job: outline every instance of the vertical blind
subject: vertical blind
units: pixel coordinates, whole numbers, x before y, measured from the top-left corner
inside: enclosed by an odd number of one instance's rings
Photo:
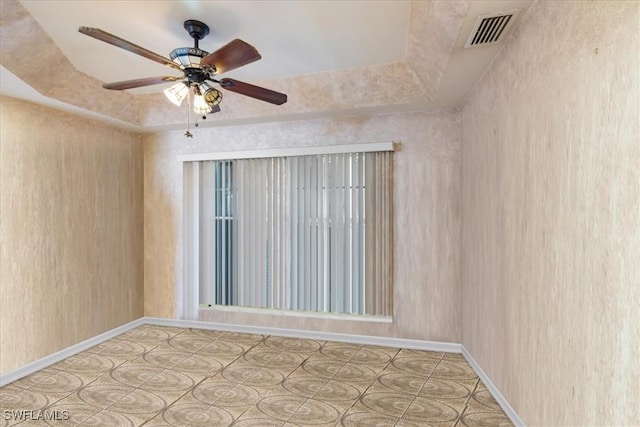
[[[392,306],[392,152],[382,152],[326,154],[234,160],[220,160],[185,163],[185,191],[187,215],[191,215],[198,225],[185,231],[196,230],[198,235],[187,236],[187,241],[197,242],[198,252],[190,255],[197,258],[198,270],[193,279],[199,283],[199,304],[238,306],[339,313],[390,315]]]

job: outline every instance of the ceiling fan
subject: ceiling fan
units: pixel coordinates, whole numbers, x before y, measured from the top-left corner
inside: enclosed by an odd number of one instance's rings
[[[222,93],[211,84],[216,83],[223,89],[277,105],[283,105],[287,100],[288,95],[230,78],[216,79],[216,76],[261,59],[261,56],[253,46],[239,39],[235,39],[212,53],[207,52],[199,48],[199,41],[209,34],[209,26],[197,20],[186,20],[183,27],[194,40],[194,47],[183,47],[174,49],[170,54],[170,59],[100,29],[81,26],[78,31],[83,34],[113,45],[151,60],[168,66],[183,73],[181,77],[169,76],[151,77],[103,84],[104,88],[112,90],[122,90],[177,81],[178,83],[164,90],[165,95],[178,106],[193,92],[193,110],[199,114],[214,113],[220,111],[219,105],[222,99]]]

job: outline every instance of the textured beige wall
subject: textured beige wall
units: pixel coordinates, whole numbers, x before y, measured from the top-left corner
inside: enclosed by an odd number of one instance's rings
[[[142,149],[141,136],[92,121],[26,102],[2,97],[0,104],[0,372],[4,373],[142,316],[143,312],[142,260],[143,242]]]
[[[373,142],[396,141],[401,142],[401,150],[395,154],[395,271],[395,315],[393,324],[373,324],[350,321],[323,320],[224,312],[201,318],[207,320],[257,325],[460,342],[460,294],[459,265],[460,247],[460,125],[458,116],[450,113],[415,113],[265,124],[197,130],[193,139],[186,139],[181,132],[167,132],[146,136],[144,147],[145,245],[145,315],[175,318],[181,313],[182,265],[182,165],[176,157],[184,153]]]
[[[541,1],[533,7],[520,28],[471,95],[462,112],[462,191],[463,195],[462,246],[463,343],[527,425],[637,425],[640,421],[640,311],[640,121],[639,2],[597,2]]]

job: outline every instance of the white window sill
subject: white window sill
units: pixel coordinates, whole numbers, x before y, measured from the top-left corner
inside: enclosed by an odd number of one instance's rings
[[[378,323],[393,323],[393,316],[381,316],[367,315],[351,314],[331,313],[299,310],[289,310],[271,309],[251,307],[230,306],[216,305],[200,305],[200,310],[205,310],[231,312],[245,313],[267,315],[272,315],[324,319],[354,321]]]

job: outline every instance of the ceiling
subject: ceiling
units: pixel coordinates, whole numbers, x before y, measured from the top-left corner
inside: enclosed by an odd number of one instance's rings
[[[511,33],[534,0],[368,1],[179,1],[153,0],[118,2],[97,0],[81,2],[76,0],[23,1],[3,0],[0,5],[0,93],[71,111],[137,130],[151,130],[184,127],[187,109],[174,107],[162,95],[163,85],[124,91],[107,91],[100,84],[138,78],[176,74],[172,69],[81,34],[76,30],[81,26],[97,27],[165,56],[175,47],[192,46],[193,41],[182,27],[185,19],[197,19],[208,24],[212,31],[199,45],[210,53],[235,38],[240,38],[255,46],[262,56],[261,60],[223,75],[287,93],[290,100],[282,106],[275,106],[225,91],[221,112],[211,116],[206,125],[210,126],[395,111],[453,109],[459,106],[505,42],[465,49],[464,45],[478,16],[489,13],[518,10]]]

